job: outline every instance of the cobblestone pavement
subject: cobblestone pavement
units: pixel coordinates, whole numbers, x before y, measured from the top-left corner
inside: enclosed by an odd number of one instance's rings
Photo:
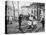
[[[33,30],[32,29],[27,29],[28,27],[27,21],[24,20],[21,24],[22,24],[21,29],[26,33],[26,32],[35,32],[35,31],[38,32],[39,31],[40,32],[40,31],[43,31],[43,29],[42,29],[42,24],[39,21],[36,26],[37,26],[37,29]],[[11,34],[11,33],[21,33],[21,31],[19,30],[19,23],[14,21],[13,24],[9,24],[7,25],[7,33],[10,33]],[[38,29],[39,29],[39,30]],[[37,31],[36,30],[37,30]]]

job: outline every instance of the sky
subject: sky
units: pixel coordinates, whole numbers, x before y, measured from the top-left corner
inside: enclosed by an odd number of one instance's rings
[[[33,3],[30,2],[27,2],[19,1],[19,10],[21,10],[21,6],[31,6],[29,5]],[[12,2],[14,3],[16,10],[18,8],[18,4],[17,1]]]
[[[19,1],[19,8],[21,11],[21,6],[30,6],[31,3],[32,5],[32,2],[29,2]],[[18,9],[18,5],[17,1],[12,1],[8,1],[8,5],[12,7],[13,7],[13,5],[14,3],[15,8]],[[13,4],[11,3],[13,2]]]
[[[28,2],[21,2],[19,3],[19,7],[21,10],[21,6],[31,6],[29,5],[33,3]]]

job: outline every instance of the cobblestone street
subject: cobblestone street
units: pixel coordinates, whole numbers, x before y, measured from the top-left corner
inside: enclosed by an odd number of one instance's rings
[[[35,32],[37,29],[37,32],[39,28],[40,29],[39,32],[42,31],[43,31],[42,28],[42,24],[40,22],[37,24],[37,28],[35,30],[29,29],[27,29],[28,27],[27,21],[24,20],[21,24],[23,24],[21,26],[22,30],[26,33],[27,32]],[[21,31],[19,29],[19,23],[17,22],[13,22],[13,24],[9,24],[7,25],[7,29],[8,33],[21,33]]]

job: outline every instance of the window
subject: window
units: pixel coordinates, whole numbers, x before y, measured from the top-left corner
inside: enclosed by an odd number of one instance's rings
[[[34,15],[36,16],[37,15],[37,11],[35,9],[34,11]]]
[[[33,11],[36,13],[36,10]]]
[[[33,13],[33,10],[31,10],[31,13]]]

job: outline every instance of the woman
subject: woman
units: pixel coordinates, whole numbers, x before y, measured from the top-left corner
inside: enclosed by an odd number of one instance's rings
[[[33,17],[31,16],[30,15],[28,23],[29,27],[28,29],[30,29],[32,24],[33,24]],[[32,25],[32,27],[33,27],[33,26]]]

